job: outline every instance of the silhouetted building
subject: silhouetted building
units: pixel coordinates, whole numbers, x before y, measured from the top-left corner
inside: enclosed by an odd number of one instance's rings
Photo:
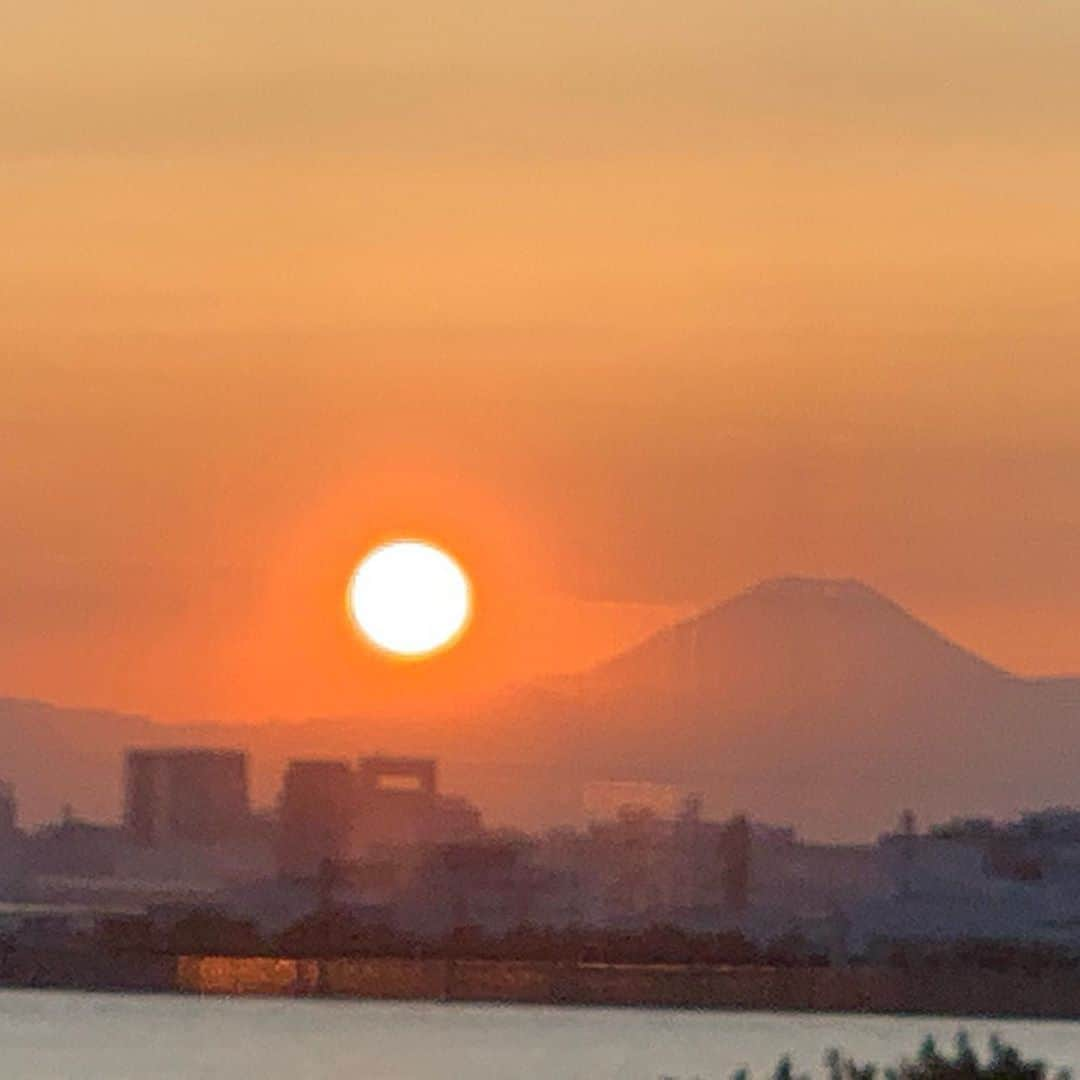
[[[58,823],[47,825],[33,833],[26,842],[26,867],[39,875],[73,878],[97,878],[114,876],[124,841],[123,831],[114,825],[105,825],[81,821],[68,814]]]
[[[673,841],[673,822],[657,815],[652,810],[627,805],[620,809],[615,821],[594,821],[588,826],[584,871],[588,878],[588,891],[592,898],[589,921],[626,925],[663,919],[674,903],[676,850]]]
[[[433,840],[438,843],[461,843],[480,838],[485,831],[481,812],[478,807],[465,797],[438,794],[434,806],[435,818],[432,826]]]
[[[0,781],[0,880],[17,875],[20,865],[23,846],[23,839],[17,827],[17,806],[14,788],[10,783]]]
[[[723,881],[725,902],[729,910],[736,914],[742,914],[748,908],[751,862],[751,834],[748,820],[743,816],[736,816],[728,826],[724,846],[724,866]]]
[[[461,796],[446,796],[437,791],[437,762],[427,758],[377,756],[360,758],[355,769],[342,760],[298,760],[288,763],[278,804],[276,849],[279,874],[286,878],[324,879],[327,873],[345,890],[357,891],[362,869],[393,862],[406,850],[435,844],[473,841],[484,834],[482,818],[477,806]]]
[[[241,751],[197,749],[128,750],[125,762],[125,824],[136,843],[158,848],[172,844],[209,846],[231,841],[246,830],[250,817],[247,755]]]
[[[398,846],[428,843],[433,838],[437,806],[436,764],[434,759],[378,756],[359,758],[356,776],[356,802],[357,812],[354,837],[356,849],[362,851],[379,846]]]
[[[13,841],[17,834],[17,805],[14,786],[4,781],[0,781],[0,844],[8,844]]]
[[[486,932],[503,932],[530,922],[547,909],[546,899],[558,884],[556,876],[531,864],[530,857],[531,845],[497,840],[482,840],[469,843],[438,845],[431,848],[415,880],[405,905],[409,922],[426,930],[439,932],[473,926],[483,927]]]
[[[280,874],[289,877],[315,877],[324,862],[340,862],[349,858],[356,807],[356,779],[347,762],[332,760],[301,760],[290,762],[284,776],[280,806],[278,845],[278,863]]]

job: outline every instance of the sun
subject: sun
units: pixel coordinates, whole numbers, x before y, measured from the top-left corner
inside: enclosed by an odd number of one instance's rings
[[[348,609],[355,624],[368,641],[382,651],[404,658],[421,658],[447,648],[458,640],[467,628],[472,612],[472,588],[467,575],[451,556],[435,545],[419,540],[396,540],[381,545],[367,554],[354,571],[347,592]]]

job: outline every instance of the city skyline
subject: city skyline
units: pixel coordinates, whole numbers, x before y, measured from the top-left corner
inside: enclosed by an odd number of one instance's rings
[[[83,813],[114,817],[117,797],[108,755],[124,745],[187,743],[251,748],[255,755],[254,789],[261,805],[271,802],[287,758],[387,752],[439,756],[455,786],[472,791],[490,821],[534,828],[582,819],[582,794],[594,783],[660,784],[703,794],[718,813],[748,812],[769,821],[797,821],[813,839],[869,839],[907,806],[935,820],[967,815],[1012,816],[1035,807],[1077,801],[1067,750],[1075,738],[1076,679],[1026,679],[996,667],[880,593],[855,581],[788,578],[760,583],[581,675],[542,681],[432,715],[410,710],[259,724],[164,725],[143,717],[65,709],[0,699],[0,718],[8,743],[9,778],[18,781],[32,820],[45,820],[77,789]],[[52,762],[47,773],[37,768],[43,754]]]
[[[124,750],[124,821],[114,825],[82,821],[72,814],[35,829],[19,829],[12,788],[0,784],[0,869],[6,894],[17,899],[6,912],[9,947],[123,950],[133,954],[218,949],[250,956],[261,950],[307,950],[317,956],[416,954],[416,950],[503,949],[511,959],[523,947],[534,961],[612,948],[629,964],[645,950],[665,950],[685,963],[688,948],[713,963],[846,966],[854,955],[878,964],[905,964],[904,954],[992,964],[1007,958],[1071,968],[1076,924],[1061,913],[1075,908],[1080,809],[1057,806],[1007,819],[961,817],[925,825],[909,810],[871,842],[821,844],[805,839],[796,826],[770,824],[739,814],[720,820],[694,795],[673,802],[643,784],[580,824],[531,832],[491,827],[467,797],[443,792],[436,759],[380,755],[337,759],[302,757],[286,763],[274,807],[258,810],[250,803],[248,755],[236,750],[162,746]]]
[[[1080,362],[1080,4],[1049,0],[406,0],[42,0],[4,5],[0,92],[0,1045],[12,1076],[519,1077],[668,1078],[843,1077],[1053,1077],[1080,1061]],[[932,1042],[961,1023],[952,1061]],[[1000,1017],[987,1066],[975,1057]]]

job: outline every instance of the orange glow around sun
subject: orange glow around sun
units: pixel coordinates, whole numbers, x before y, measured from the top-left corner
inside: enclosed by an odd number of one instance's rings
[[[623,609],[617,605],[585,603],[563,593],[558,573],[577,574],[581,555],[563,544],[548,518],[523,504],[515,491],[483,484],[470,474],[433,467],[439,446],[425,443],[420,449],[396,445],[348,462],[348,469],[326,478],[324,491],[301,507],[289,525],[264,546],[265,570],[247,608],[213,655],[214,666],[209,681],[221,712],[252,723],[270,716],[341,716],[371,721],[386,714],[395,717],[396,744],[418,750],[436,748],[450,730],[460,735],[460,719],[448,728],[447,716],[458,718],[502,689],[548,673],[576,670],[603,659],[659,625],[639,619],[626,634]],[[471,611],[463,632],[442,647],[415,660],[382,650],[364,634],[349,601],[349,587],[366,555],[405,539],[418,539],[450,555],[468,577]]]
[[[407,659],[419,659],[452,646],[465,631],[472,611],[472,589],[466,574],[453,558],[435,545],[417,540],[398,540],[381,545],[367,555],[357,567],[349,584],[347,598],[350,613],[357,627],[368,641],[384,652]]]

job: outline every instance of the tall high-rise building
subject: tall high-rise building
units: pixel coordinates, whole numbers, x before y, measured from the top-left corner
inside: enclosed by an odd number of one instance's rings
[[[5,781],[0,781],[0,842],[8,841],[17,834],[17,805],[14,786]]]
[[[230,841],[242,833],[250,823],[247,756],[243,751],[202,749],[140,749],[127,751],[125,763],[125,824],[137,843],[152,847],[187,845],[210,846]]]
[[[284,777],[279,806],[278,869],[286,877],[315,877],[326,862],[340,862],[348,859],[356,807],[356,779],[347,762],[334,760],[294,760],[289,763]]]
[[[357,810],[355,839],[359,851],[379,846],[402,846],[428,842],[433,838],[438,800],[436,774],[436,762],[432,759],[378,756],[359,758],[356,774]]]
[[[724,895],[728,909],[734,914],[741,915],[746,911],[749,903],[750,890],[752,838],[749,822],[745,816],[739,815],[731,820],[726,829],[723,878]]]

